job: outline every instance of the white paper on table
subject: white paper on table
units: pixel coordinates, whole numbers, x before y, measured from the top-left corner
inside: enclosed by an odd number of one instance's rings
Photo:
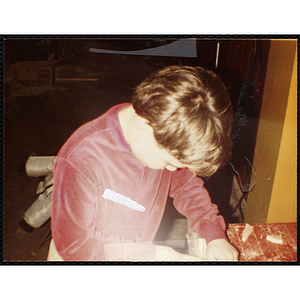
[[[242,241],[245,242],[251,234],[253,230],[253,226],[252,226],[248,224],[246,224],[243,232]]]

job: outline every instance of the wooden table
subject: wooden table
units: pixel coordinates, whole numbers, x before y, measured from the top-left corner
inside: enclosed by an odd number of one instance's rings
[[[227,232],[230,241],[240,252],[240,256],[239,261],[286,261],[284,262],[293,261],[297,261],[297,223],[271,223],[269,224],[248,224],[253,226],[253,231],[245,241],[242,240],[243,234],[246,224],[229,224]],[[268,235],[281,235],[282,239],[282,244],[273,243],[266,239]]]

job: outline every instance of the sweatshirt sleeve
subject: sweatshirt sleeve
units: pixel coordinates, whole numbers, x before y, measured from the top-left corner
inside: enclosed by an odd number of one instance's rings
[[[187,169],[183,169],[173,172],[170,192],[170,196],[174,199],[174,205],[177,210],[188,219],[192,231],[196,232],[198,236],[205,239],[207,243],[215,239],[226,238],[225,230],[226,226],[223,217],[217,213],[219,213],[217,206],[211,202],[211,199],[207,191],[204,187],[204,183],[202,179],[197,176]]]
[[[92,170],[85,169],[84,167],[79,169],[62,158],[58,158],[55,165],[54,174],[54,187],[53,192],[51,217],[53,241],[60,256],[66,261],[110,261],[117,260],[121,261],[140,260],[145,260],[154,258],[156,249],[154,244],[150,243],[136,243],[132,240],[126,240],[114,235],[108,235],[104,234],[103,230],[107,216],[106,211],[105,202],[98,200],[102,198],[103,188],[101,181]]]

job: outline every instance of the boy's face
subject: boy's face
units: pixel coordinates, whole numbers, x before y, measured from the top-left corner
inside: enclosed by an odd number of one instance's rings
[[[138,160],[144,165],[150,168],[155,169],[166,169],[170,171],[174,171],[180,168],[187,168],[187,166],[183,164],[175,158],[169,154],[167,150],[162,149],[157,143],[154,137],[153,130],[149,125],[145,124],[138,130],[138,138],[134,139],[133,143],[131,143],[131,148],[133,153]]]

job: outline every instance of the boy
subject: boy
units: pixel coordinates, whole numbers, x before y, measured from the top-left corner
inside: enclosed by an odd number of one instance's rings
[[[231,132],[232,110],[230,101],[224,85],[214,73],[200,68],[171,66],[154,73],[141,83],[134,92],[132,104],[126,103],[115,106],[98,118],[82,126],[73,134],[60,151],[57,157],[54,170],[54,185],[52,201],[52,239],[48,260],[85,261],[127,261],[144,260],[149,261],[176,260],[196,260],[197,258],[179,253],[169,247],[157,246],[152,243],[163,215],[168,195],[174,198],[174,207],[188,219],[192,230],[207,241],[206,257],[210,260],[237,260],[237,250],[226,240],[224,219],[218,215],[217,207],[213,205],[200,177],[207,177],[211,175],[229,159],[231,146],[230,136]]]

